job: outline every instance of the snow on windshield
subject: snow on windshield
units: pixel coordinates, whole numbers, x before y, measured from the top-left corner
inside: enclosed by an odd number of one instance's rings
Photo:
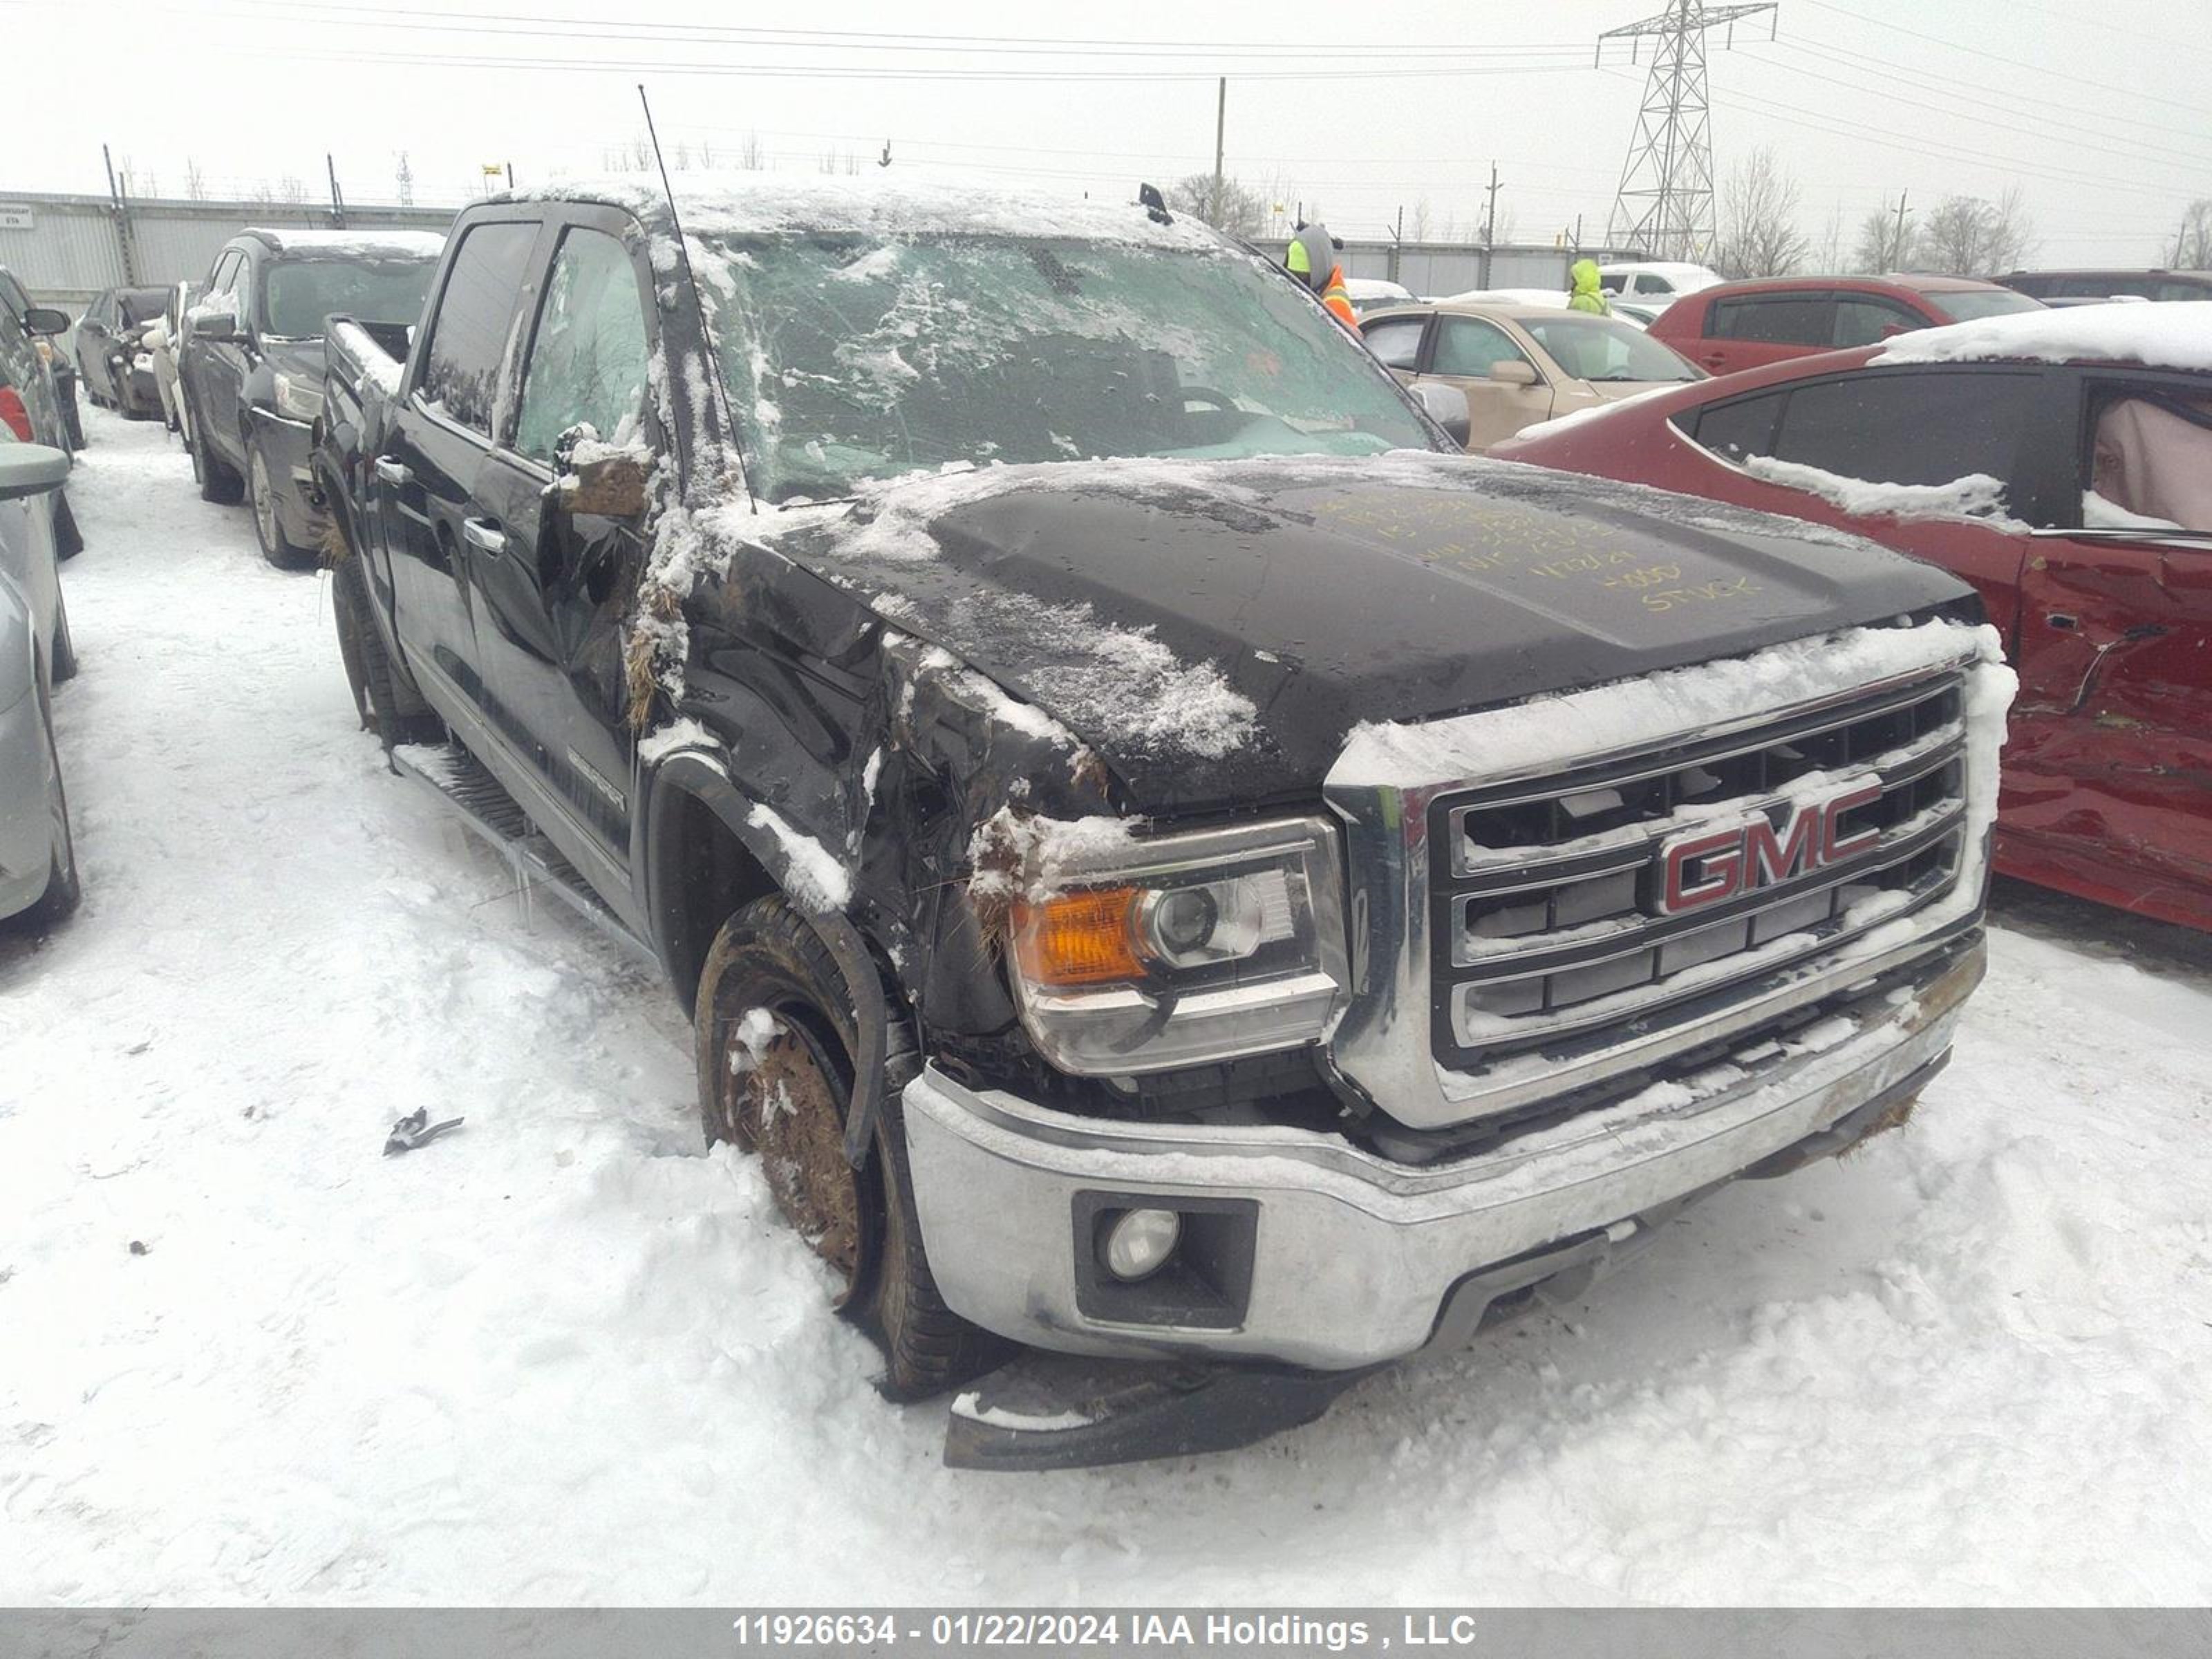
[[[1358,346],[1285,283],[1241,252],[1218,246],[1187,248],[1056,237],[844,234],[701,238],[707,257],[696,258],[757,492],[770,501],[846,495],[866,482],[963,463],[981,465],[1137,457],[1215,459],[1269,455],[1370,455],[1426,441],[1419,422]]]
[[[2212,371],[2212,301],[2136,305],[2094,305],[2020,313],[1911,333],[1893,340],[1873,363],[1914,363],[2019,359],[2058,362],[2075,361],[2136,362],[2175,369]]]

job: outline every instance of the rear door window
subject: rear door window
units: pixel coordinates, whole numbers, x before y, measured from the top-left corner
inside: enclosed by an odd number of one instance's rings
[[[1842,293],[1836,297],[1832,344],[1839,349],[1874,344],[1893,333],[1927,327],[1925,319],[1894,301],[1868,295]]]
[[[1422,337],[1428,319],[1423,315],[1383,319],[1364,325],[1361,336],[1378,360],[1387,367],[1410,372],[1416,370]]]
[[[1758,343],[1825,347],[1829,343],[1832,327],[1832,299],[1826,293],[1758,295],[1714,302],[1706,337]]]
[[[471,227],[456,249],[434,315],[417,390],[434,412],[489,439],[493,435],[501,371],[519,292],[527,270],[539,227],[531,222],[489,222]]]

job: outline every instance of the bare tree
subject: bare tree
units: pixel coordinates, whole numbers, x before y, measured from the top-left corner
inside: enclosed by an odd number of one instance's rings
[[[2212,270],[2212,198],[2200,198],[2192,202],[2185,211],[2179,231],[2162,262],[2168,270]]]
[[[288,204],[298,204],[306,200],[306,188],[303,180],[296,175],[286,174],[280,179],[279,192],[283,201]]]
[[[742,168],[750,171],[761,170],[763,163],[763,152],[758,133],[749,131],[740,146],[739,164]]]
[[[1820,238],[1814,246],[1811,257],[1817,270],[1823,273],[1840,273],[1844,268],[1844,237],[1845,223],[1844,208],[1839,201],[1833,208],[1824,224]]]
[[[711,139],[702,137],[699,142],[697,153],[699,166],[703,170],[712,170],[715,165],[715,158]]]
[[[1727,275],[1741,277],[1786,275],[1796,269],[1810,252],[1810,243],[1796,223],[1800,193],[1794,178],[1781,167],[1771,148],[1763,147],[1750,153],[1731,174],[1722,191],[1723,230],[1715,254],[1715,264]]]
[[[1431,207],[1426,197],[1418,199],[1412,211],[1408,230],[1413,240],[1418,243],[1427,241],[1431,225]]]
[[[414,200],[414,176],[408,151],[403,150],[398,153],[395,173],[395,183],[398,204],[403,206],[412,206]]]
[[[2034,245],[2033,224],[2026,211],[2023,195],[2016,185],[1994,203],[1966,196],[1948,196],[1928,217],[1914,249],[1916,263],[1929,269],[1958,275],[1976,275],[2015,268]]]
[[[205,182],[204,172],[195,158],[187,157],[185,163],[186,194],[189,198],[196,201],[205,199]]]
[[[1851,261],[1852,269],[1862,273],[1877,273],[1903,270],[1911,264],[1916,234],[1907,218],[1896,209],[1887,206],[1863,218]]]
[[[1272,227],[1271,194],[1248,185],[1231,175],[1223,175],[1217,193],[1215,175],[1208,172],[1189,174],[1169,187],[1165,193],[1170,204],[1177,210],[1188,213],[1231,234],[1251,238],[1267,234]],[[1317,210],[1309,210],[1308,219],[1317,218]]]

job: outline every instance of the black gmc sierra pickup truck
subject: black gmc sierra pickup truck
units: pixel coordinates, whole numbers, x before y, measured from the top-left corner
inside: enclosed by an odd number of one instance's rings
[[[1033,200],[908,183],[684,179],[674,202],[632,181],[506,196],[463,211],[415,329],[333,321],[315,474],[345,544],[336,574],[340,639],[356,696],[394,758],[538,878],[661,965],[693,1014],[705,1133],[758,1151],[777,1201],[884,1351],[890,1393],[953,1390],[947,1456],[969,1466],[1038,1467],[1232,1446],[1317,1414],[1348,1381],[1589,1279],[1693,1197],[1736,1176],[1780,1174],[1899,1121],[1942,1064],[1981,969],[1986,854],[2008,675],[1961,583],[1855,539],[1638,489],[1470,459],[1312,299],[1248,251],[1161,207]]]

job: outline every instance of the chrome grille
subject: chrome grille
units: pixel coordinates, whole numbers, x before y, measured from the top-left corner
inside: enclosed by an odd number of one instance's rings
[[[1962,679],[1954,672],[1848,704],[1545,780],[1437,796],[1430,805],[1431,994],[1434,1053],[1446,1067],[1464,1071],[1530,1047],[1556,1048],[1589,1028],[1607,1027],[1822,951],[1940,896],[1957,878],[1965,828],[1965,722]],[[1713,886],[1742,868],[1756,872],[1741,889],[1686,905],[1679,890],[1686,881]],[[1695,848],[1740,830],[1745,842],[1730,863]]]

